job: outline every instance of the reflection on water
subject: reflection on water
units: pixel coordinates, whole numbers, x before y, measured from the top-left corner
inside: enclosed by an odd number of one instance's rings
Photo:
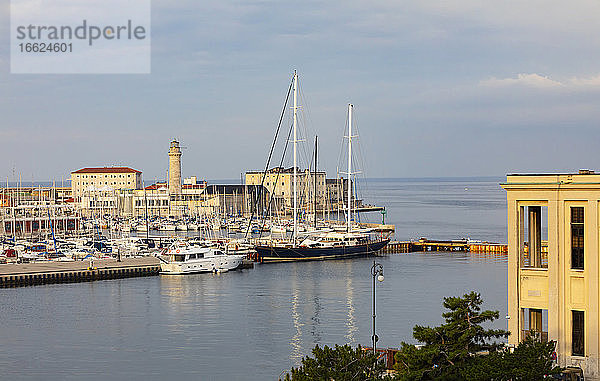
[[[311,334],[313,338],[313,343],[317,343],[321,341],[320,327],[320,323],[319,314],[322,307],[319,302],[319,296],[314,294],[313,298],[314,310],[314,314],[311,319],[312,322],[311,327]]]
[[[471,260],[485,262],[495,261],[502,262],[507,262],[508,260],[508,253],[469,253],[469,257]]]
[[[230,272],[222,275],[206,274],[123,279],[76,284],[52,285],[3,290],[3,307],[0,318],[11,323],[10,329],[0,327],[0,367],[10,379],[17,375],[35,375],[38,369],[44,369],[48,379],[105,379],[109,376],[149,380],[171,377],[179,379],[227,379],[254,380],[275,379],[282,371],[298,365],[302,357],[309,354],[314,345],[355,344],[369,345],[370,341],[371,307],[371,258],[290,264],[257,265],[254,270]],[[471,290],[480,291],[487,307],[506,312],[506,261],[494,255],[431,252],[394,255],[378,258],[385,268],[386,278],[378,287],[378,310],[377,321],[381,347],[398,347],[401,341],[410,341],[414,324],[436,324],[440,323],[441,301],[444,296],[460,295]],[[47,356],[48,348],[52,348],[53,356]]]
[[[346,280],[346,305],[348,310],[347,315],[347,319],[346,324],[347,328],[347,332],[345,336],[345,344],[356,344],[356,334],[358,330],[356,323],[354,314],[355,314],[354,300],[353,296],[354,290],[352,284],[352,278],[349,276]],[[348,272],[350,272],[350,268],[352,264],[352,261],[347,261],[346,266]]]
[[[294,266],[294,271],[292,275],[292,288],[291,311],[291,316],[295,332],[291,339],[290,343],[292,348],[290,358],[293,364],[298,364],[305,354],[302,345],[302,327],[304,324],[300,322],[301,316],[299,312],[300,289],[298,287],[297,270],[297,266]]]

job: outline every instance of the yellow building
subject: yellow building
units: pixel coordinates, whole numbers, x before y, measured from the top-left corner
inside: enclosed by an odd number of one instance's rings
[[[267,171],[266,177],[264,171],[250,171],[245,173],[245,184],[259,186],[262,184],[274,198],[275,209],[279,211],[290,211],[293,207],[293,196],[294,172],[293,168],[286,168],[276,167]],[[297,169],[297,189],[298,207],[302,207],[302,205],[313,205],[315,192],[315,173],[308,170],[303,170]],[[326,199],[326,173],[321,171],[317,171],[316,176],[316,197],[317,208],[322,210],[324,204]]]
[[[92,168],[85,168],[71,172],[71,183],[72,195],[77,203],[86,192],[105,191],[111,191],[123,189],[142,189],[142,172],[128,167],[96,167]]]
[[[600,380],[599,358],[600,354],[599,284],[600,264],[599,258],[600,220],[600,175],[588,170],[582,170],[575,174],[556,174],[508,175],[506,183],[500,185],[507,191],[509,256],[508,261],[508,328],[511,333],[509,344],[516,344],[535,331],[544,339],[557,341],[557,360],[560,367],[573,366],[582,368],[586,379]],[[547,239],[547,251],[544,244]]]

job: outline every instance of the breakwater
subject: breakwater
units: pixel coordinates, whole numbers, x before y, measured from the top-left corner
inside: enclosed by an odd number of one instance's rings
[[[462,252],[487,253],[508,254],[508,245],[504,244],[485,242],[472,242],[464,240],[453,240],[447,241],[422,239],[417,241],[392,241],[384,248],[380,252],[384,254],[399,253],[424,252],[432,251],[449,252],[457,251]]]

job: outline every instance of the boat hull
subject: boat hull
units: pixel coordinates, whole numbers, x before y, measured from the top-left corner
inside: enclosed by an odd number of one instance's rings
[[[224,255],[216,257],[213,263],[217,271],[228,271],[237,269],[241,265],[242,261],[245,256],[241,255]]]
[[[207,258],[202,260],[186,262],[181,262],[161,263],[161,274],[170,275],[180,275],[211,272],[224,272],[237,269],[241,265],[242,261],[245,256],[241,255],[221,255]]]
[[[214,261],[210,260],[202,260],[204,261],[199,261],[180,263],[161,263],[161,269],[160,273],[167,275],[181,275],[198,273],[213,272],[215,271]]]
[[[314,248],[306,247],[283,247],[261,246],[256,246],[257,256],[261,262],[272,262],[295,261],[315,260],[338,259],[371,254],[380,250],[389,243],[389,239],[386,240],[371,242],[367,244],[339,247]]]

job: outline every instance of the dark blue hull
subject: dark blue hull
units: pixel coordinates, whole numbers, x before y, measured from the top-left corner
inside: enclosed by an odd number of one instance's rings
[[[380,241],[376,241],[365,244],[341,247],[316,248],[306,247],[288,247],[256,246],[256,250],[259,261],[264,262],[298,261],[307,260],[318,260],[346,258],[356,256],[365,255],[379,251],[389,243],[389,239]]]

